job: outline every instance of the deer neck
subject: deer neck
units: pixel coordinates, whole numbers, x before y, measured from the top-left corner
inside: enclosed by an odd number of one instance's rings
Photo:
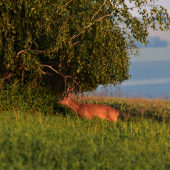
[[[80,104],[74,101],[70,98],[69,103],[68,101],[67,106],[77,113],[78,115],[78,109],[79,111]]]

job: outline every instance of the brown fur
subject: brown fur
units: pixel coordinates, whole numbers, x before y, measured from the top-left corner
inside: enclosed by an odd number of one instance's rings
[[[88,119],[92,119],[94,115],[102,119],[106,119],[106,116],[109,121],[113,121],[117,122],[118,118],[119,112],[118,110],[109,106],[101,104],[83,104],[77,103],[71,99],[73,93],[67,95],[61,99],[58,100],[58,104],[59,103],[63,104],[67,106],[77,113],[79,117],[83,119],[85,116]]]

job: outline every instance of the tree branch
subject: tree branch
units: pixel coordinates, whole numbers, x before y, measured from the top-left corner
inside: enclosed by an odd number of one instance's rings
[[[63,77],[67,77],[65,76],[61,73],[56,70],[50,66],[48,65],[43,65],[44,67],[48,67],[49,68],[55,72]]]
[[[162,5],[150,4],[146,4],[144,5],[140,5],[141,7],[144,6],[152,6],[150,7],[155,6],[160,6]],[[126,8],[128,9],[135,8],[139,8],[136,6],[134,7]]]
[[[23,50],[17,53],[17,58],[20,56],[18,55],[25,51],[27,50]]]
[[[57,12],[67,5],[74,0],[71,0],[69,1],[63,6],[58,10],[55,12]]]
[[[17,58],[20,56],[18,55],[25,51],[36,52],[35,54],[44,53],[54,53],[54,51],[48,51],[50,52],[46,51],[42,51],[34,50],[30,50],[24,49],[26,50],[23,50],[17,53]]]
[[[43,65],[44,67],[48,67],[49,68],[55,72],[63,77],[64,77],[65,80],[65,82],[67,78],[70,78],[78,85],[76,86],[80,87],[76,80],[71,76],[70,75],[66,76],[63,74],[59,72],[50,66],[48,65]]]
[[[42,71],[43,74],[45,75],[50,74],[48,75],[53,75],[53,74]]]
[[[92,15],[94,16],[90,19],[93,19],[97,14],[106,2],[106,0],[101,6],[98,11],[97,11],[95,15]]]
[[[73,46],[81,42],[82,41],[77,41],[79,42],[76,42],[69,46]]]
[[[92,25],[96,23],[95,22],[97,22],[104,18],[108,17],[109,16],[113,15],[114,14],[110,14],[106,15],[102,17],[94,22],[90,24],[84,29],[86,29]],[[82,30],[79,34],[75,35],[74,34],[71,38],[71,40],[74,39],[79,36],[82,32]]]
[[[38,39],[41,35],[45,34],[45,32],[35,38],[34,39],[31,43],[30,47],[27,49],[31,49],[32,44],[34,43],[36,39]]]
[[[29,50],[29,51],[33,52],[37,52],[34,54],[45,53],[54,53],[54,51],[43,51],[33,50]]]

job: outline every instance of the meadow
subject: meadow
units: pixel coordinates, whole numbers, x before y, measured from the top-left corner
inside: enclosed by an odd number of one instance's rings
[[[164,170],[170,169],[170,102],[165,100],[152,99],[128,98],[100,97],[87,97],[85,96],[75,100],[82,103],[102,103],[117,108],[120,112],[120,117],[118,123],[110,122],[96,118],[92,120],[82,120],[72,111],[66,107],[57,104],[56,108],[61,107],[51,114],[44,114],[43,111],[21,109],[16,107],[9,107],[9,109],[1,109],[0,120],[0,169],[3,170],[7,169],[14,170],[52,170],[56,169],[63,170],[89,169],[98,170],[102,169],[125,170],[148,170],[152,169],[155,170],[159,169]],[[121,116],[122,113],[129,113],[130,115],[129,119],[123,119]]]

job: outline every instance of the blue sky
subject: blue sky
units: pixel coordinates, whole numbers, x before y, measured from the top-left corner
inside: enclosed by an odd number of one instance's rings
[[[132,62],[137,61],[137,62],[141,63],[141,68],[143,68],[143,72],[142,70],[135,69],[137,68],[133,69],[133,63],[132,63],[131,68],[131,72],[132,78],[126,82],[122,82],[122,86],[128,87],[127,86],[153,85],[158,84],[168,84],[170,83],[170,79],[169,75],[166,74],[162,71],[166,71],[161,67],[161,64],[159,68],[158,66],[154,68],[154,66],[149,70],[150,67],[152,62],[157,61],[163,62],[164,61],[170,61],[170,31],[163,31],[157,30],[159,31],[154,31],[154,30],[150,28],[148,29],[149,33],[149,37],[150,43],[146,48],[140,44],[138,42],[137,44],[141,49],[141,55],[137,57],[131,56],[131,60]],[[170,14],[170,0],[159,0],[154,2],[156,3],[154,4],[160,5],[166,8],[169,14]],[[133,16],[140,17],[140,16],[137,12],[137,10],[133,10],[135,11],[131,12]],[[156,69],[161,74],[157,77],[155,77],[156,75],[155,76]],[[130,7],[134,5],[128,3],[126,4]],[[169,73],[168,65],[166,67],[168,70],[165,70]],[[146,68],[148,72],[146,75],[145,70]],[[134,76],[138,75],[139,80]],[[152,68],[154,73],[152,76],[151,72],[152,74]],[[144,63],[144,66],[142,67],[142,63]],[[146,67],[148,62],[148,68]],[[169,92],[166,89],[165,92]],[[129,2],[129,0],[125,1]],[[144,9],[148,9],[150,8],[146,8]],[[149,0],[148,0],[148,4],[149,2]]]

